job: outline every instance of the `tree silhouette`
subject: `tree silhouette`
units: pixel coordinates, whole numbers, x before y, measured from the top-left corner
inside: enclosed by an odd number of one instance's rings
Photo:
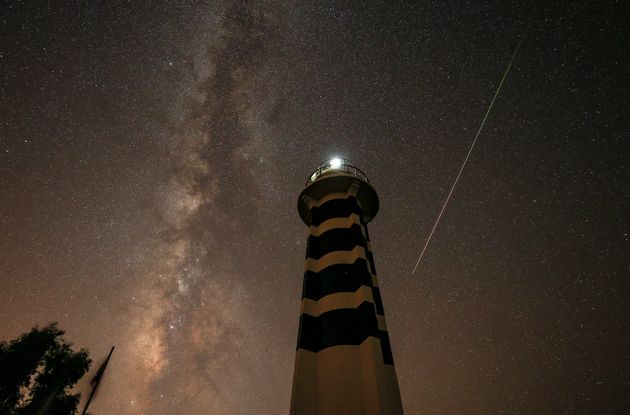
[[[79,393],[71,393],[72,386],[88,371],[91,362],[85,349],[75,352],[71,349],[71,345],[63,340],[64,332],[57,327],[57,323],[52,323],[43,328],[35,327],[29,332],[10,342],[0,341],[0,413],[10,415],[71,415],[76,413],[80,397]]]

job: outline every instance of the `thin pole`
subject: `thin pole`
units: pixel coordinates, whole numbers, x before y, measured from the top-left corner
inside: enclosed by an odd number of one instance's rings
[[[91,401],[99,385],[111,356],[114,350],[115,346],[112,347],[105,361],[101,366],[97,372],[92,382],[94,385],[84,408],[81,415],[85,415]]]

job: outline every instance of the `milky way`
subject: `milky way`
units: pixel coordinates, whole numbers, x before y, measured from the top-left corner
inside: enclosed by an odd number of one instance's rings
[[[57,320],[76,347],[87,347],[96,363],[117,346],[91,411],[95,414],[284,414],[289,410],[306,234],[296,210],[297,197],[311,171],[334,155],[348,158],[366,172],[380,196],[381,209],[370,230],[405,413],[618,413],[630,405],[630,327],[628,321],[630,229],[630,173],[627,160],[629,90],[628,7],[622,4],[531,7],[528,3],[363,4],[254,2],[183,2],[171,3],[3,4],[0,49],[0,338],[12,338],[36,325]],[[408,276],[462,162],[520,34],[531,18],[531,27],[415,277]]]
[[[162,224],[149,247],[143,248],[147,254],[139,271],[141,275],[127,289],[138,294],[129,312],[128,345],[122,345],[136,360],[127,367],[131,371],[126,379],[134,379],[133,373],[147,373],[133,405],[144,411],[235,413],[247,403],[261,409],[266,407],[250,397],[252,388],[265,389],[265,375],[259,363],[274,357],[274,351],[265,351],[256,326],[266,324],[257,314],[255,275],[247,285],[240,277],[248,271],[239,265],[250,249],[260,242],[256,236],[256,220],[260,215],[262,191],[256,179],[266,154],[264,143],[272,137],[268,119],[275,108],[277,75],[274,71],[278,45],[274,43],[274,23],[267,5],[248,6],[236,4],[211,12],[218,17],[205,35],[197,41],[191,72],[179,85],[187,93],[177,108],[173,108],[178,115],[169,131],[160,135],[162,149],[171,164],[164,182],[159,187],[154,208]],[[248,222],[242,216],[246,211],[253,216]]]

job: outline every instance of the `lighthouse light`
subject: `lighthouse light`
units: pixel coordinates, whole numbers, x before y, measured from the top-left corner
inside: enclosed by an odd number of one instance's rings
[[[334,158],[330,160],[330,166],[333,168],[337,168],[341,167],[342,163],[342,160],[339,158]]]

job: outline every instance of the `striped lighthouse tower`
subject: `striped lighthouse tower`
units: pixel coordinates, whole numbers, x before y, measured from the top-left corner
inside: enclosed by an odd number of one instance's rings
[[[347,160],[333,159],[320,167],[309,178],[298,200],[298,210],[303,221],[309,226],[305,267],[291,405],[291,415],[397,415],[403,413],[400,395],[368,233],[367,224],[376,215],[379,205],[377,194],[368,181],[367,176]]]

